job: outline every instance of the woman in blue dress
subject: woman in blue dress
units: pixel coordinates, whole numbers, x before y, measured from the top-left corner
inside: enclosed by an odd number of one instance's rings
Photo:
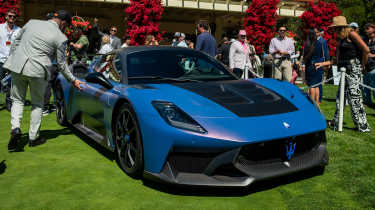
[[[330,60],[328,46],[326,40],[320,35],[320,31],[316,28],[312,29],[309,29],[305,42],[304,47],[303,66],[306,66],[301,70],[305,70],[305,77],[307,85],[311,87],[309,90],[309,94],[314,101],[319,105],[320,103],[320,91],[321,85],[313,86],[321,82],[322,82],[323,76],[323,68],[315,69],[315,63],[318,63]]]

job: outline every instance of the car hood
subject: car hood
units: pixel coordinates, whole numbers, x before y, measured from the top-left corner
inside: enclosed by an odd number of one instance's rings
[[[153,101],[165,101],[172,102],[185,112],[192,117],[209,132],[210,137],[218,137],[230,140],[243,141],[248,141],[248,138],[256,136],[260,139],[268,138],[266,139],[278,138],[281,136],[292,136],[326,129],[324,116],[318,110],[297,87],[288,83],[270,79],[257,79],[253,80],[242,80],[213,82],[191,83],[157,84],[151,84],[134,86],[127,90],[131,102],[135,103],[135,108],[138,113],[149,115],[159,115],[150,103]],[[307,123],[314,126],[306,126]]]

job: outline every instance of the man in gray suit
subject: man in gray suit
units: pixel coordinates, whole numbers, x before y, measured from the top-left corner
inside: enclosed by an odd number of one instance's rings
[[[111,45],[114,50],[116,49],[120,49],[121,47],[121,42],[120,38],[119,38],[116,36],[115,36],[117,32],[117,28],[114,26],[112,26],[110,30],[110,41]]]
[[[37,20],[30,20],[20,31],[11,47],[10,55],[3,67],[11,71],[12,77],[11,97],[13,101],[11,112],[11,127],[12,125],[11,137],[7,149],[12,150],[17,148],[18,141],[21,135],[20,125],[23,114],[25,98],[27,89],[30,89],[31,102],[32,106],[31,113],[29,133],[29,147],[40,145],[46,142],[44,138],[39,136],[39,132],[42,118],[42,111],[44,99],[44,93],[48,83],[49,73],[48,68],[52,66],[51,58],[56,57],[59,71],[64,75],[67,80],[71,82],[75,88],[81,89],[80,85],[84,83],[76,79],[69,70],[66,62],[65,55],[67,44],[67,39],[63,32],[65,27],[69,25],[71,21],[71,16],[65,11],[61,10],[53,14],[53,18],[47,21]]]

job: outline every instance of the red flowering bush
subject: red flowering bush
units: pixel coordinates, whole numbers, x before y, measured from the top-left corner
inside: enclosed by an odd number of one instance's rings
[[[92,27],[89,21],[86,21],[82,18],[77,16],[73,16],[72,19],[72,25],[69,26],[69,28],[66,28],[65,31],[66,36],[71,40],[72,38],[72,34],[75,28],[81,28],[83,32],[87,32],[88,30],[92,28]]]
[[[277,9],[277,5],[281,0],[266,0],[268,1],[260,0],[253,0],[249,7],[246,11],[246,16],[244,19],[244,27],[247,33],[248,38],[251,44],[255,46],[256,52],[259,54],[263,53],[265,46],[270,43],[271,39],[275,36],[275,27],[277,19],[277,15],[276,13]]]
[[[130,5],[125,10],[127,17],[127,28],[126,32],[129,37],[130,35],[131,41],[131,45],[142,45],[145,43],[145,39],[147,35],[154,35],[157,40],[161,40],[162,35],[159,31],[159,25],[160,25],[159,21],[161,20],[163,9],[161,2],[161,0],[130,0]]]
[[[8,10],[12,9],[16,11],[18,16],[19,14],[20,0],[0,0],[0,23],[4,23],[5,21],[5,14]]]
[[[297,34],[291,31],[287,31],[286,34],[286,36],[292,39],[295,39],[293,38],[297,36]]]
[[[328,43],[330,54],[330,56],[334,56],[336,49],[336,34],[332,30],[328,30],[328,26],[332,24],[333,17],[338,16],[342,13],[337,7],[335,3],[328,3],[321,1],[317,3],[310,3],[308,9],[299,17],[302,19],[305,33],[306,34],[309,28],[321,28],[325,31],[324,35],[324,39],[326,39]]]

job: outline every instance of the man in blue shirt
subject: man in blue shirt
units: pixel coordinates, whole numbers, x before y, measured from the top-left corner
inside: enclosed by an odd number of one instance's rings
[[[198,50],[206,53],[214,57],[218,54],[217,46],[215,38],[208,32],[208,29],[209,27],[207,22],[200,21],[197,25],[197,29],[200,33],[200,34],[197,38],[196,46],[196,50]]]

